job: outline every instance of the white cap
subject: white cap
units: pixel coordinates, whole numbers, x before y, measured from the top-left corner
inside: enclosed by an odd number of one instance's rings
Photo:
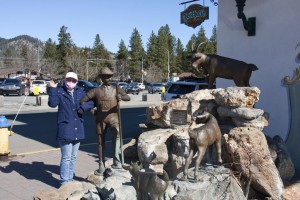
[[[65,77],[66,78],[72,78],[77,80],[78,82],[78,77],[76,73],[72,72],[68,72]]]

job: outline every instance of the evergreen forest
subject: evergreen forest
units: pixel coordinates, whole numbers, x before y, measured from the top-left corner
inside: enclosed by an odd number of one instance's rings
[[[73,71],[79,74],[80,79],[87,79],[93,82],[100,82],[98,75],[100,69],[106,66],[114,71],[114,79],[117,81],[127,81],[131,80],[139,82],[143,81],[148,82],[152,82],[156,81],[163,82],[167,82],[172,76],[187,72],[191,72],[199,77],[203,76],[201,70],[197,71],[193,71],[191,64],[191,51],[194,48],[201,52],[208,54],[215,54],[217,45],[216,25],[211,31],[211,37],[207,38],[205,29],[201,25],[197,34],[193,34],[187,44],[183,44],[181,40],[172,35],[171,31],[168,24],[159,28],[157,32],[152,31],[147,41],[142,41],[142,37],[137,28],[134,28],[127,44],[124,39],[120,39],[117,53],[111,53],[105,46],[99,34],[95,35],[94,42],[92,47],[78,47],[72,40],[71,33],[68,32],[68,27],[64,26],[61,27],[58,34],[57,42],[50,38],[44,42],[26,35],[21,36],[11,39],[0,38],[0,68],[16,68],[27,72],[34,71],[39,73],[46,78],[61,78],[67,71]]]

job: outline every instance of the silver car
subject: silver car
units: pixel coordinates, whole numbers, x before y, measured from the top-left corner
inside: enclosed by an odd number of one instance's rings
[[[148,87],[148,93],[153,93],[151,94],[156,93],[162,93],[162,89],[164,86],[162,83],[158,82],[152,82],[154,83],[150,83]]]

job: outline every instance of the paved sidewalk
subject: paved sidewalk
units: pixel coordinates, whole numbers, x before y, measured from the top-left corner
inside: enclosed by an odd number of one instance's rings
[[[28,151],[17,155],[11,155],[7,161],[0,161],[0,199],[7,200],[31,200],[36,192],[41,189],[58,188],[60,153],[60,149],[58,148],[49,147],[48,149],[42,149],[39,151],[32,152]],[[79,148],[75,172],[75,180],[84,180],[87,176],[87,175],[98,167],[97,160],[96,143],[93,144],[83,145]],[[132,101],[120,103],[121,108],[138,107],[147,107],[153,105],[162,103],[159,94],[148,95],[147,101],[142,101],[142,96],[131,95]],[[26,105],[22,106],[20,113],[45,112],[56,112],[57,109],[50,108],[47,106]],[[11,105],[7,104],[0,108],[0,115],[17,114],[18,111],[21,105]],[[33,140],[21,145],[25,145],[29,146],[38,142]],[[110,144],[108,140],[106,149],[111,149]],[[14,147],[10,146],[11,150]]]
[[[1,199],[6,200],[28,200],[33,199],[34,194],[39,190],[42,189],[58,188],[59,186],[58,179],[59,181],[59,173],[60,149],[51,149],[31,154],[20,155],[15,157],[10,157],[8,161],[4,162],[0,162],[0,171],[1,176],[0,181],[0,193]],[[93,145],[88,147],[81,147],[78,155],[76,167],[75,172],[76,175],[75,180],[84,180],[90,172],[96,169],[97,165],[96,161],[97,153],[87,153],[90,152],[85,149],[88,148],[95,150],[97,146]]]

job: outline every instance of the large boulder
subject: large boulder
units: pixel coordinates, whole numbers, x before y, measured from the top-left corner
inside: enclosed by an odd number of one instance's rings
[[[236,163],[235,168],[240,171],[242,175],[246,180],[251,181],[251,188],[252,188],[268,197],[270,197],[275,200],[281,200],[283,191],[283,184],[278,171],[273,161],[269,151],[266,139],[263,133],[259,130],[255,128],[238,127],[233,129],[232,129],[228,135],[225,135],[227,153],[229,154],[232,160],[232,163]]]
[[[231,120],[235,125],[237,127],[252,127],[256,128],[260,130],[263,130],[265,126],[268,126],[268,122],[264,114],[265,114],[264,110],[245,107],[239,107],[219,106],[217,109],[218,115],[222,118]]]
[[[158,105],[148,107],[146,111],[147,115],[147,122],[155,125],[161,128],[173,128],[179,125],[185,125],[190,123],[192,117],[194,117],[206,110],[215,116],[219,116],[221,120],[226,120],[238,127],[252,127],[260,129],[258,130],[263,130],[265,126],[268,126],[268,120],[267,113],[260,109],[253,108],[254,104],[259,100],[260,90],[256,87],[229,87],[227,88],[221,88],[209,90],[201,90],[180,96],[180,98]]]
[[[192,117],[197,115],[204,110],[211,112],[216,112],[216,104],[214,100],[214,96],[210,94],[212,90],[199,90],[182,96],[178,99],[175,99],[168,102],[157,105],[151,106],[146,109],[147,122],[155,125],[161,128],[168,128],[180,125],[185,125],[189,123]]]
[[[177,131],[174,129],[155,129],[157,130],[153,130],[142,133],[139,137],[138,142],[138,151],[139,161],[143,163],[144,166],[148,166],[150,164],[154,165],[157,164],[165,164],[168,160],[168,152],[166,144],[167,139]]]
[[[172,178],[176,177],[179,173],[183,171],[185,163],[189,153],[189,140],[190,138],[188,132],[188,125],[184,126],[182,126],[177,128],[176,132],[172,135],[172,141],[169,148],[168,147],[170,158],[170,159],[167,165],[169,177]]]
[[[189,169],[189,177],[188,181],[184,181],[176,180],[172,182],[172,186],[173,185],[177,193],[173,198],[177,200],[184,200],[189,199],[194,200],[199,199],[220,200],[218,199],[231,200],[246,200],[246,199],[237,179],[233,176],[230,170],[222,166],[217,167],[213,166],[205,166],[200,169],[199,174],[200,172],[200,177],[203,181],[195,182],[193,180],[194,168]],[[183,176],[179,173],[178,177],[179,179]]]
[[[295,168],[290,155],[288,151],[285,143],[281,137],[277,135],[272,138],[268,136],[267,137],[266,136],[269,147],[271,153],[272,151],[274,155],[275,155],[273,159],[281,177],[284,182],[288,182],[294,177],[295,173]]]
[[[101,195],[101,199],[108,199],[129,200],[135,200],[136,198],[136,192],[133,186],[131,179],[131,175],[129,171],[123,170],[113,170],[113,174],[110,176],[104,179],[105,180],[101,183],[96,185],[98,192],[100,197]]]
[[[300,198],[300,183],[298,182],[296,182],[292,184],[287,186],[284,190],[283,196],[285,200],[299,200]]]
[[[224,106],[237,107],[253,107],[253,106],[259,99],[260,92],[259,88],[255,87],[230,87],[226,88],[220,88],[212,90],[212,94],[215,98],[215,102],[216,101],[218,105]]]
[[[57,190],[53,189],[42,189],[36,192],[36,193],[33,198],[35,200],[60,200],[71,199],[71,197],[72,197],[80,195],[80,196],[79,200],[85,193],[87,193],[95,188],[96,187],[92,184],[87,182],[71,181],[73,182],[69,182],[63,185],[59,188]]]

